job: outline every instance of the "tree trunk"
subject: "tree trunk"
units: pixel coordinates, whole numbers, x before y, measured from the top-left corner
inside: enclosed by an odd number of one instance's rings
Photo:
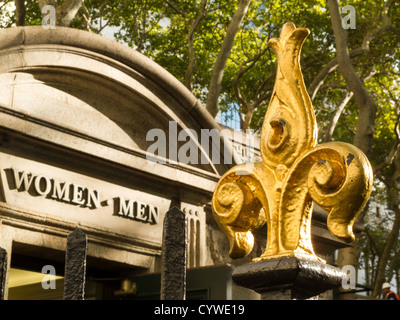
[[[398,259],[398,255],[399,253],[397,249],[397,239],[395,239],[392,247],[391,250],[393,253],[392,257],[390,258],[390,262],[387,264],[389,269],[387,274],[386,275],[386,279],[390,280],[391,279],[393,278],[396,266],[396,263]],[[400,223],[399,224],[400,226]]]
[[[324,141],[327,142],[332,140],[332,137],[337,124],[340,117],[345,107],[350,100],[352,98],[353,94],[352,92],[346,92],[345,96],[344,97],[337,108],[332,118],[328,129],[324,138]]]
[[[250,128],[251,121],[254,113],[254,105],[249,105],[247,108],[246,112],[242,120],[241,121],[241,128],[243,132],[246,132],[247,129],[251,129]]]
[[[347,32],[342,28],[341,21],[341,15],[338,0],[328,0],[328,5],[331,18],[331,22],[335,38],[337,58],[338,56],[339,69],[347,85],[349,91],[353,92],[355,101],[358,107],[359,115],[356,132],[354,140],[354,144],[364,152],[368,157],[371,153],[375,118],[377,109],[375,102],[364,87],[363,83],[353,68],[349,54],[347,36]],[[357,267],[358,257],[358,242],[357,239],[353,247],[339,250],[338,261],[339,266],[350,265]],[[347,294],[342,296],[345,299],[353,299],[356,297],[352,294]],[[361,213],[357,221],[363,221],[363,217],[364,213]]]
[[[213,117],[215,117],[219,111],[218,102],[221,86],[222,80],[227,59],[228,59],[234,42],[235,37],[237,33],[250,4],[251,0],[239,0],[239,4],[237,10],[234,15],[228,27],[227,32],[221,47],[214,66],[209,86],[209,90],[207,98],[206,107]]]
[[[378,263],[373,295],[375,297],[380,294],[382,285],[385,281],[390,282],[391,279],[385,279],[385,275],[386,267],[390,257],[390,253],[394,245],[398,238],[400,227],[400,214],[399,199],[398,201],[399,194],[397,189],[394,186],[389,189],[389,200],[393,206],[395,215],[395,218],[392,229],[385,243],[384,249]]]
[[[396,280],[396,287],[399,288],[400,288],[400,270],[398,269],[396,269],[395,272],[396,278],[395,276]]]
[[[15,0],[16,12],[16,26],[24,26],[25,24],[25,18],[26,12],[25,1],[23,0]]]

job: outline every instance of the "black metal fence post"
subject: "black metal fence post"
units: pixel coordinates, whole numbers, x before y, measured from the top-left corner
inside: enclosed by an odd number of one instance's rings
[[[185,213],[184,213],[176,207],[172,207],[166,214],[164,220],[163,234],[162,255],[161,286],[161,300],[186,300],[186,257],[187,235],[187,221]]]
[[[84,300],[86,270],[87,236],[79,229],[77,229],[68,236],[67,241],[67,245],[65,267],[64,296],[64,300]]]
[[[4,300],[5,296],[5,286],[7,270],[7,252],[5,249],[1,248],[0,249],[0,300]]]

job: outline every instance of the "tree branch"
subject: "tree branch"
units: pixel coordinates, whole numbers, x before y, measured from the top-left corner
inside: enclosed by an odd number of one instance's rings
[[[194,46],[194,34],[196,29],[200,23],[204,18],[206,16],[208,0],[202,0],[200,7],[201,7],[200,13],[196,19],[192,21],[189,30],[187,38],[188,44],[188,53],[189,63],[185,73],[185,84],[188,89],[192,91],[192,78],[193,74],[196,64],[196,60]]]
[[[39,5],[40,10],[42,10],[45,5],[51,5],[55,7],[57,7],[57,3],[56,0],[37,0]]]
[[[352,50],[348,53],[351,59],[364,54],[370,52],[370,44],[372,40],[386,32],[390,30],[395,28],[394,24],[391,21],[388,16],[388,12],[392,4],[399,0],[389,0],[384,3],[383,9],[380,18],[384,22],[383,26],[375,28],[364,36],[362,43],[360,47]],[[309,86],[308,91],[311,100],[314,100],[315,96],[329,74],[336,70],[339,65],[339,61],[337,55],[325,65],[317,75]]]
[[[242,95],[241,92],[239,85],[238,86],[239,81],[245,73],[251,69],[256,63],[265,53],[268,49],[268,47],[267,47],[260,53],[253,57],[249,57],[249,58],[240,64],[238,73],[235,76],[232,82],[233,87],[236,97],[238,100],[238,102],[244,106],[248,105],[247,104]]]
[[[91,32],[90,23],[91,25],[91,17],[88,9],[84,3],[83,1],[81,8],[81,10],[79,10],[80,15],[81,15],[85,22],[85,29],[90,32]]]
[[[349,101],[350,101],[353,96],[353,92],[351,92],[347,91],[341,102],[339,104],[331,120],[329,127],[323,140],[323,141],[327,142],[331,140],[338,121],[340,117],[343,112],[345,107]],[[377,73],[375,68],[373,68],[368,75],[363,78],[363,82],[364,82],[368,80]]]
[[[228,27],[226,35],[222,44],[216,60],[214,66],[211,77],[209,85],[209,89],[207,99],[206,107],[213,117],[215,117],[219,111],[218,104],[219,95],[220,93],[222,80],[226,63],[231,51],[234,41],[235,37],[237,33],[250,4],[251,0],[239,0],[239,4],[237,9]]]
[[[349,91],[353,92],[355,100],[359,110],[359,116],[356,133],[354,140],[354,144],[362,150],[367,156],[371,153],[375,118],[377,109],[375,102],[365,88],[360,78],[356,73],[353,67],[350,57],[348,47],[347,34],[346,30],[342,28],[341,21],[341,15],[338,0],[328,0],[328,4],[331,17],[332,26],[334,33],[336,45],[336,50],[340,71],[348,87]]]
[[[374,175],[380,175],[380,180],[382,181],[386,179],[379,173],[383,170],[383,169],[390,165],[394,162],[395,158],[400,151],[400,105],[399,101],[395,98],[391,91],[383,84],[378,80],[378,81],[381,85],[385,87],[391,97],[391,99],[395,102],[396,106],[397,114],[397,118],[394,131],[395,135],[395,140],[392,146],[390,151],[386,157],[384,161],[377,165],[373,168]]]
[[[165,0],[165,1],[167,4],[168,5],[176,12],[186,18],[187,18],[187,14],[184,12],[180,10],[173,4],[168,0]]]
[[[331,141],[335,129],[338,121],[344,109],[347,104],[351,99],[353,97],[353,93],[348,91],[347,91],[341,102],[339,104],[332,118],[325,136],[323,140],[325,142]]]
[[[266,47],[259,53],[253,57],[249,57],[248,59],[240,64],[239,70],[232,82],[232,86],[234,90],[235,95],[238,102],[241,107],[246,110],[244,117],[241,117],[241,129],[244,130],[250,128],[250,125],[254,111],[261,103],[267,99],[268,95],[266,94],[262,94],[262,89],[274,73],[269,74],[263,81],[257,89],[257,91],[252,102],[247,102],[243,96],[240,89],[239,82],[245,73],[255,66],[255,65],[266,52],[268,52],[269,47]]]

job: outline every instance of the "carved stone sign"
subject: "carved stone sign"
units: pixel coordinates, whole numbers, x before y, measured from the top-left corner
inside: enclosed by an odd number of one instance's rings
[[[139,201],[135,201],[131,199],[127,201],[122,197],[102,201],[100,192],[96,190],[76,184],[77,183],[61,182],[56,179],[52,179],[44,175],[37,175],[32,172],[25,171],[13,168],[7,168],[3,171],[11,171],[13,174],[14,181],[9,181],[9,188],[14,189],[20,192],[26,191],[31,195],[43,196],[46,198],[56,200],[74,205],[78,205],[82,207],[87,207],[91,209],[97,209],[103,206],[109,206],[113,204],[117,206],[114,210],[118,216],[126,217],[135,220],[153,224],[159,222],[159,211],[158,207],[144,203]]]
[[[170,200],[137,190],[133,190],[123,186],[113,184],[99,179],[34,161],[0,153],[0,160],[2,164],[0,175],[2,187],[6,203],[40,214],[59,216],[70,221],[74,221],[96,227],[101,227],[118,233],[135,235],[161,244],[162,222],[164,214],[169,208]]]

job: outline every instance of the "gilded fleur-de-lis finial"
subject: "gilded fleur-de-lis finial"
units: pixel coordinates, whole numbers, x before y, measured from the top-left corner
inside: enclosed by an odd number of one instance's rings
[[[313,201],[329,212],[327,223],[328,228],[333,235],[349,243],[355,239],[352,229],[355,220],[369,198],[373,181],[371,165],[365,155],[353,145],[341,142],[331,142],[317,145],[317,128],[314,111],[305,86],[299,63],[301,47],[309,33],[308,29],[295,27],[294,23],[286,23],[283,27],[279,38],[270,39],[269,44],[276,53],[278,60],[276,82],[262,128],[260,146],[262,161],[254,163],[251,167],[245,164],[235,166],[223,175],[217,185],[212,202],[214,217],[228,238],[231,246],[229,256],[233,258],[240,258],[250,253],[253,247],[253,230],[267,223],[267,244],[265,252],[257,259],[266,259],[284,256],[292,256],[320,260],[314,253],[311,241],[311,220]]]

